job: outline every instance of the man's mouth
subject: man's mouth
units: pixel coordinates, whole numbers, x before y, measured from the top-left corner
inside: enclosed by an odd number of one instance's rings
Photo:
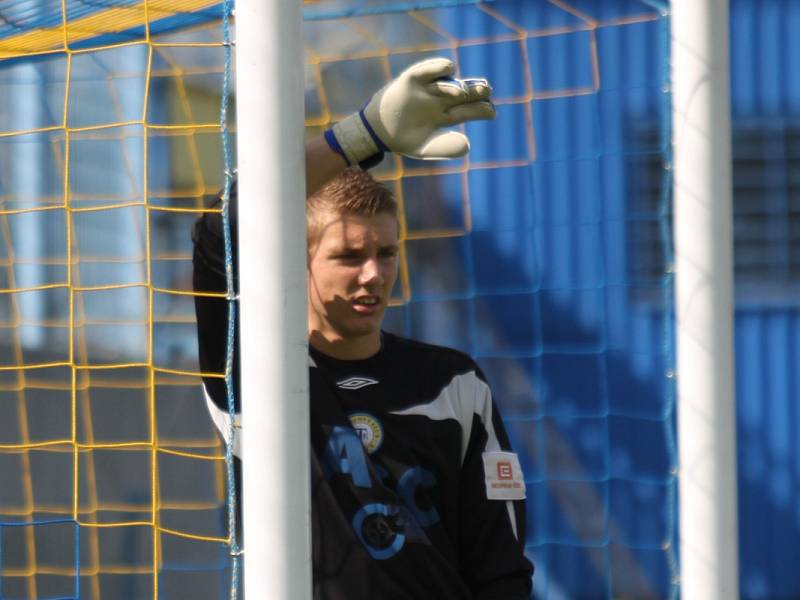
[[[360,313],[364,314],[374,312],[380,304],[380,297],[372,295],[365,295],[355,298],[352,302],[355,310]]]
[[[354,301],[356,304],[360,304],[369,306],[373,305],[378,304],[379,298],[375,296],[363,296],[355,299]]]

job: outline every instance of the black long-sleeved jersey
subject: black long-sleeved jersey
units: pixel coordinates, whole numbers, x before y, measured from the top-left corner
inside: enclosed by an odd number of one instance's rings
[[[513,600],[529,598],[532,566],[524,556],[525,521],[524,484],[518,458],[513,454],[486,380],[471,358],[459,352],[383,333],[380,352],[365,360],[340,361],[310,348],[310,387],[313,567],[315,600],[449,599]],[[207,214],[194,226],[194,285],[197,292],[225,290],[220,215]],[[196,297],[201,367],[204,372],[221,372],[224,368],[227,302],[219,298]],[[205,385],[211,414],[220,429],[225,430],[226,397],[222,379],[206,378]],[[232,228],[235,237],[236,213],[232,209]]]

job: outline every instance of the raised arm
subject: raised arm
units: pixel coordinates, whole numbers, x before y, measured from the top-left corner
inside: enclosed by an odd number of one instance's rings
[[[324,137],[321,135],[305,143],[306,196],[311,196],[347,167],[347,162],[340,154],[331,149]]]
[[[359,165],[365,169],[377,165],[387,152],[428,160],[455,158],[467,153],[470,147],[466,136],[459,132],[445,129],[472,120],[495,118],[495,110],[490,100],[491,88],[485,79],[456,79],[454,62],[444,58],[433,58],[412,65],[372,96],[363,109],[347,117],[306,145],[306,181],[307,195],[311,195],[349,165]]]
[[[377,165],[387,151],[421,159],[444,159],[462,156],[469,151],[469,142],[461,132],[445,129],[471,120],[495,118],[495,111],[490,99],[491,88],[485,79],[456,79],[454,62],[444,58],[432,58],[412,65],[372,96],[362,110],[347,117],[318,137],[308,142],[305,148],[306,172],[306,194],[312,195],[349,165],[359,164],[363,169]],[[222,219],[219,212],[207,212],[199,219],[193,228],[194,254],[194,289],[198,292],[226,292]],[[228,305],[224,298],[199,296],[195,298],[198,327],[201,369],[205,372],[222,372],[225,362],[225,336]],[[236,258],[238,196],[235,183],[231,191],[229,214],[234,261]],[[221,407],[225,407],[224,384],[220,378],[206,378],[207,390]],[[238,361],[234,360],[234,370],[238,370]],[[220,208],[219,200],[213,208]]]

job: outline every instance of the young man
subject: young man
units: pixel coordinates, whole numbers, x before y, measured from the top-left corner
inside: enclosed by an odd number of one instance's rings
[[[308,249],[308,305],[312,462],[312,529],[315,598],[336,600],[383,599],[521,599],[529,597],[532,568],[524,556],[525,522],[523,477],[484,378],[472,359],[456,351],[403,339],[382,331],[381,323],[398,270],[399,226],[396,203],[389,191],[356,166],[342,170],[344,163],[369,163],[377,150],[442,157],[466,152],[466,139],[438,131],[437,110],[427,112],[419,139],[401,148],[400,132],[412,130],[414,123],[392,121],[416,101],[457,109],[458,119],[487,117],[488,84],[438,81],[444,62],[412,67],[375,96],[360,114],[337,125],[315,152],[331,152],[329,181],[308,182],[314,192],[307,201]],[[195,226],[195,290],[225,290],[220,218],[209,213]],[[220,371],[224,365],[227,306],[223,299],[196,297],[201,364],[204,372]],[[218,378],[205,380],[211,413],[221,430],[227,433],[225,391]],[[441,86],[459,87],[460,102],[449,104],[455,94]],[[387,96],[391,102],[384,118],[372,105],[386,107]],[[231,205],[231,221],[235,229],[237,211]],[[365,130],[369,140],[359,137],[359,129]],[[419,120],[419,108],[409,116]],[[443,76],[453,75],[450,64]]]

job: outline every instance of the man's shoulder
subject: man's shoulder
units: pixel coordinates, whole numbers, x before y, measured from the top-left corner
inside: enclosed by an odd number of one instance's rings
[[[385,332],[384,336],[393,361],[399,361],[412,368],[425,370],[432,369],[450,372],[456,374],[474,371],[482,378],[483,377],[477,364],[471,356],[459,350],[452,348],[403,337]]]

